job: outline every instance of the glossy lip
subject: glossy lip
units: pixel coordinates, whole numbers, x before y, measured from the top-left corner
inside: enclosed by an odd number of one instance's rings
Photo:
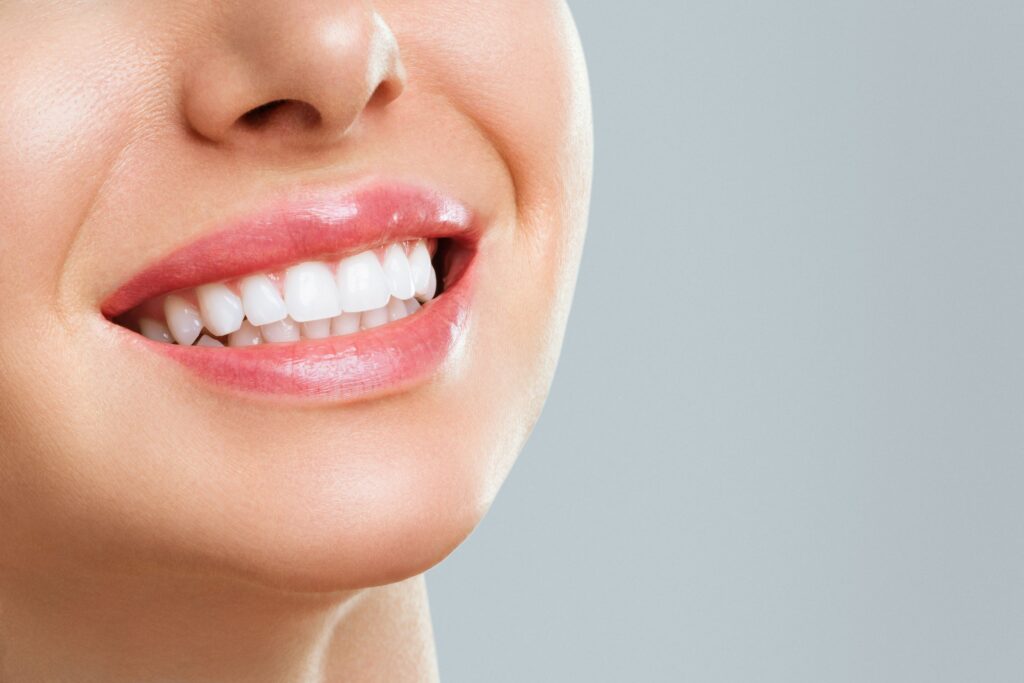
[[[381,327],[341,337],[239,348],[184,347],[154,342],[120,327],[127,341],[170,357],[213,384],[247,392],[347,401],[399,391],[426,379],[437,371],[458,346],[467,329],[480,227],[472,211],[455,199],[424,188],[395,184],[378,184],[349,192],[331,191],[306,194],[244,218],[180,248],[128,280],[104,301],[100,311],[110,320],[146,300],[176,290],[285,266],[301,260],[352,253],[390,242],[423,237],[451,238],[459,244],[468,263],[452,263],[453,280],[438,298],[424,305],[416,314]]]

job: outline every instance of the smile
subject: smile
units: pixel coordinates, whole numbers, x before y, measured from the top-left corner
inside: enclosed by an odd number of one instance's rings
[[[134,276],[107,298],[100,310],[125,333],[125,342],[179,362],[203,380],[225,388],[261,393],[302,395],[344,400],[399,390],[432,376],[457,347],[467,325],[473,266],[479,232],[471,211],[454,199],[416,187],[383,184],[351,193],[305,196],[245,218],[182,247]]]

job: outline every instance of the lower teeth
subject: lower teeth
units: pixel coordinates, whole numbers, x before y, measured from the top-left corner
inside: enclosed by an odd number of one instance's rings
[[[416,313],[422,306],[416,298],[400,299],[392,297],[386,306],[360,313],[343,313],[335,318],[298,323],[288,317],[280,321],[257,327],[245,319],[237,331],[220,338],[203,328],[192,345],[210,347],[240,347],[257,345],[265,343],[286,343],[309,339],[321,339],[346,335],[382,326]],[[164,322],[148,317],[139,319],[139,332],[150,340],[172,344],[178,343]]]

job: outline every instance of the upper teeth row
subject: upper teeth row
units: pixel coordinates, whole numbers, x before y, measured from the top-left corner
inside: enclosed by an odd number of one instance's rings
[[[164,302],[166,328],[149,320],[142,320],[142,331],[146,336],[185,345],[194,343],[204,328],[212,335],[220,337],[238,332],[247,320],[246,328],[298,323],[314,323],[386,308],[391,300],[430,300],[436,292],[437,281],[429,250],[424,239],[410,245],[395,243],[386,246],[380,255],[371,249],[334,262],[316,261],[301,262],[284,270],[282,275],[259,273],[247,276],[233,282],[212,283],[196,287],[192,297],[186,292],[167,296]]]

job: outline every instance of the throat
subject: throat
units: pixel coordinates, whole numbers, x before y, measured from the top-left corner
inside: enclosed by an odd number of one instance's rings
[[[22,681],[73,680],[79,683],[110,683],[176,680],[230,681],[234,683],[326,683],[347,680],[437,681],[437,666],[424,579],[418,576],[395,584],[342,593],[320,594],[287,594],[233,581],[205,580],[200,583],[162,577],[118,577],[110,581],[35,574],[31,576],[4,576],[0,596],[0,640],[3,644],[2,680]]]

